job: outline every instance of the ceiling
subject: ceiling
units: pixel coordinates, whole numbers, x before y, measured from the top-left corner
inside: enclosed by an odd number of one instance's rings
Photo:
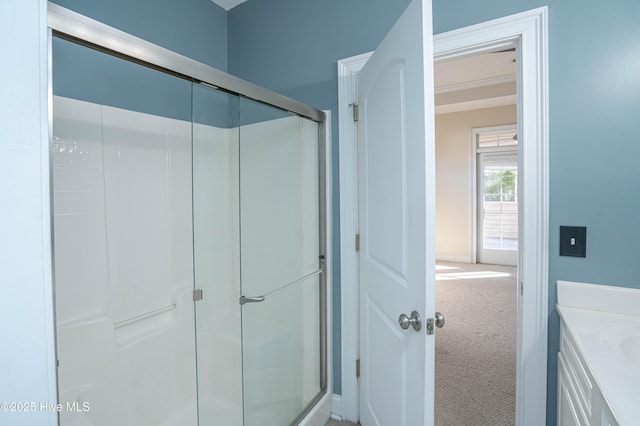
[[[437,114],[506,105],[516,104],[516,72],[515,51],[504,51],[473,56],[453,61],[434,64],[435,105]]]

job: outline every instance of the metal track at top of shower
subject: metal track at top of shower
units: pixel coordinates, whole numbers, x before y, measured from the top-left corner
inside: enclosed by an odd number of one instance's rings
[[[92,48],[188,80],[209,85],[223,91],[242,96],[271,105],[324,124],[326,118],[324,112],[300,102],[264,88],[202,63],[119,30],[48,1],[48,25],[57,37],[69,40]]]

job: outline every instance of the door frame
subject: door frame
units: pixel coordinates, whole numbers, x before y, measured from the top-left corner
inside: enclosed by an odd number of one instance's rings
[[[516,405],[516,425],[544,424],[546,420],[547,371],[549,222],[548,145],[548,9],[546,6],[440,34],[434,36],[434,62],[441,62],[518,46],[518,134],[523,140],[536,142],[519,146],[520,194],[527,206],[526,211],[520,206],[518,293],[518,321]],[[356,377],[356,361],[359,357],[358,339],[358,273],[355,237],[357,230],[357,157],[355,151],[355,130],[351,106],[357,98],[357,74],[372,53],[367,53],[338,61],[339,174],[340,202],[341,353],[342,377],[342,397],[334,396],[334,414],[344,419],[358,421],[358,381]]]

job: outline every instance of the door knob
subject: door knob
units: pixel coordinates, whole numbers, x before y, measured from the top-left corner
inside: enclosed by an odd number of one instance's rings
[[[412,311],[412,312],[410,317],[405,314],[401,314],[398,319],[398,322],[401,328],[405,330],[412,326],[416,332],[421,329],[421,318],[417,311]]]
[[[442,313],[438,312],[436,312],[435,315],[435,326],[439,328],[441,328],[443,327],[445,323],[445,319]]]
[[[440,328],[444,326],[445,321],[444,317],[440,312],[436,312],[434,316],[436,318],[427,318],[426,321],[426,334],[429,335],[433,335],[434,333],[434,326]]]

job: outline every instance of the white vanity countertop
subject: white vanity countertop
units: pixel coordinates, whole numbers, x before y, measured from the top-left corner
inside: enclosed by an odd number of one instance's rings
[[[557,310],[572,338],[578,347],[595,380],[610,408],[620,425],[629,425],[640,424],[640,290],[600,285],[558,281],[558,301]]]

